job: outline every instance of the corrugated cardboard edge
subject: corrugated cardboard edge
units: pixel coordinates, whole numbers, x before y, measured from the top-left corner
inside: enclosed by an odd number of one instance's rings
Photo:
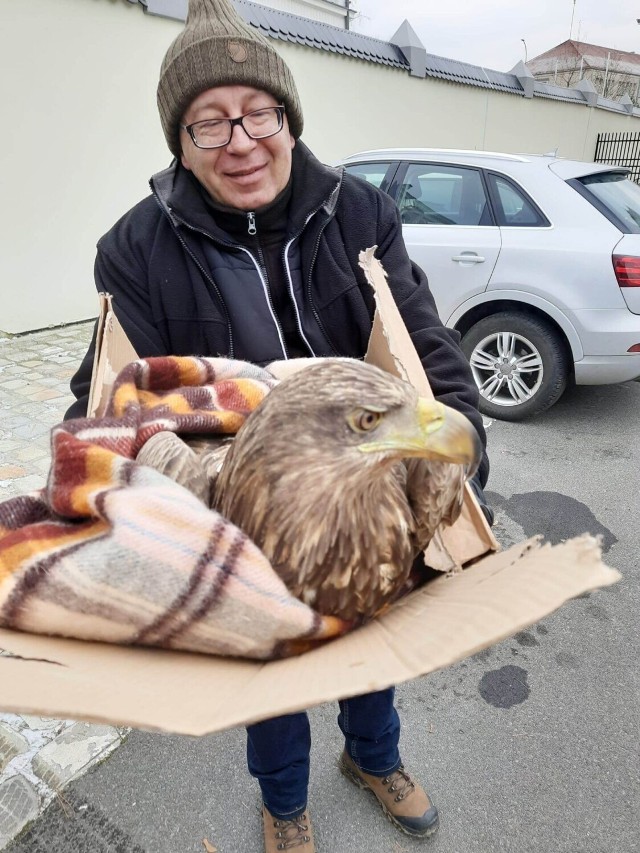
[[[0,657],[0,706],[1,710],[99,722],[193,735],[201,735],[304,709],[328,701],[380,689],[441,669],[480,651],[541,620],[571,598],[618,581],[620,574],[602,563],[598,540],[586,535],[551,547],[532,539],[489,556],[465,572],[440,578],[401,600],[380,619],[329,644],[297,658],[267,663],[217,658],[165,650],[122,647],[39,636],[0,630],[0,647],[21,657]]]
[[[389,287],[385,270],[374,254],[377,247],[372,247],[360,253],[359,264],[373,289],[377,307],[365,361],[374,364],[411,383],[422,396],[432,398],[433,394],[419,356],[403,321]],[[459,568],[500,547],[491,530],[470,487],[466,484],[462,512],[455,524],[450,527],[440,529],[425,552],[425,562],[430,566],[441,571],[447,571]]]
[[[115,379],[122,368],[131,362],[137,360],[138,356],[126,335],[113,310],[111,294],[99,292],[99,311],[96,343],[88,405],[87,417],[99,417],[104,414],[109,395]]]
[[[98,296],[99,304],[99,312],[97,320],[96,340],[88,402],[87,415],[91,417],[95,416],[98,408],[97,394],[102,385],[102,380],[98,379],[100,359],[104,344],[104,337],[105,321],[108,313],[111,307],[111,296],[103,292],[99,292]]]

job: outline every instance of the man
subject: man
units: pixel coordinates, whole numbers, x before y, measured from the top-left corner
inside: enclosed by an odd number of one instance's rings
[[[410,262],[402,238],[399,214],[390,198],[360,180],[320,164],[299,139],[304,122],[295,84],[287,66],[267,41],[244,23],[226,0],[191,0],[186,25],[165,54],[158,89],[158,104],[164,132],[176,162],[151,179],[152,194],[127,213],[99,242],[95,271],[98,290],[112,293],[117,316],[140,357],[195,354],[243,359],[263,365],[278,359],[314,356],[364,356],[375,308],[371,291],[358,264],[360,250],[376,245],[393,293],[437,398],[468,415],[485,442],[475,386],[455,334],[441,324],[424,273]],[[404,769],[398,750],[400,725],[390,689],[340,702],[338,722],[346,741],[340,769],[355,785],[372,791],[393,823],[407,834],[424,838],[437,830],[438,813],[425,792]],[[315,851],[307,804],[310,738],[308,718],[303,712],[248,726],[248,767],[262,791],[266,853],[295,848],[302,853]],[[66,417],[85,415],[95,340],[71,384],[77,399]],[[489,471],[485,454],[475,485],[480,496]],[[326,131],[341,133],[339,125]]]

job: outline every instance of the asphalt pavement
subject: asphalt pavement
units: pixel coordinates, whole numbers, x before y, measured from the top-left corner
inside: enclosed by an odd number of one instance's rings
[[[504,546],[541,532],[553,544],[587,531],[602,536],[605,562],[623,572],[621,583],[577,599],[515,637],[445,670],[398,687],[397,698],[403,725],[401,750],[407,768],[423,782],[441,811],[441,831],[428,842],[416,842],[395,831],[369,795],[353,787],[338,773],[337,760],[341,747],[334,703],[311,710],[313,741],[310,807],[319,853],[407,853],[421,849],[444,853],[638,853],[640,823],[640,686],[638,625],[640,526],[637,519],[640,478],[640,381],[620,385],[571,389],[552,410],[524,424],[493,421],[488,430],[492,470],[487,494],[496,511],[495,532]],[[246,772],[244,731],[235,730],[200,738],[133,731],[111,756],[61,791],[42,816],[5,849],[11,853],[199,853],[210,848],[222,853],[262,853],[258,788]]]

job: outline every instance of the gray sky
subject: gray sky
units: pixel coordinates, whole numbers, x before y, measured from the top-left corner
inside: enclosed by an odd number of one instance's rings
[[[525,59],[525,39],[528,58],[532,58],[569,38],[573,13],[573,39],[623,50],[640,52],[640,25],[635,22],[640,16],[640,0],[575,0],[575,13],[572,0],[444,0],[356,0],[361,16],[353,25],[353,30],[388,41],[406,17],[410,22],[428,52],[507,72],[519,61]]]

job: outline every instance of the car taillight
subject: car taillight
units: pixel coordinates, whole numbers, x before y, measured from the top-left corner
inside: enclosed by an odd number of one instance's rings
[[[640,287],[640,257],[623,255],[613,255],[613,264],[616,277],[620,287]]]

